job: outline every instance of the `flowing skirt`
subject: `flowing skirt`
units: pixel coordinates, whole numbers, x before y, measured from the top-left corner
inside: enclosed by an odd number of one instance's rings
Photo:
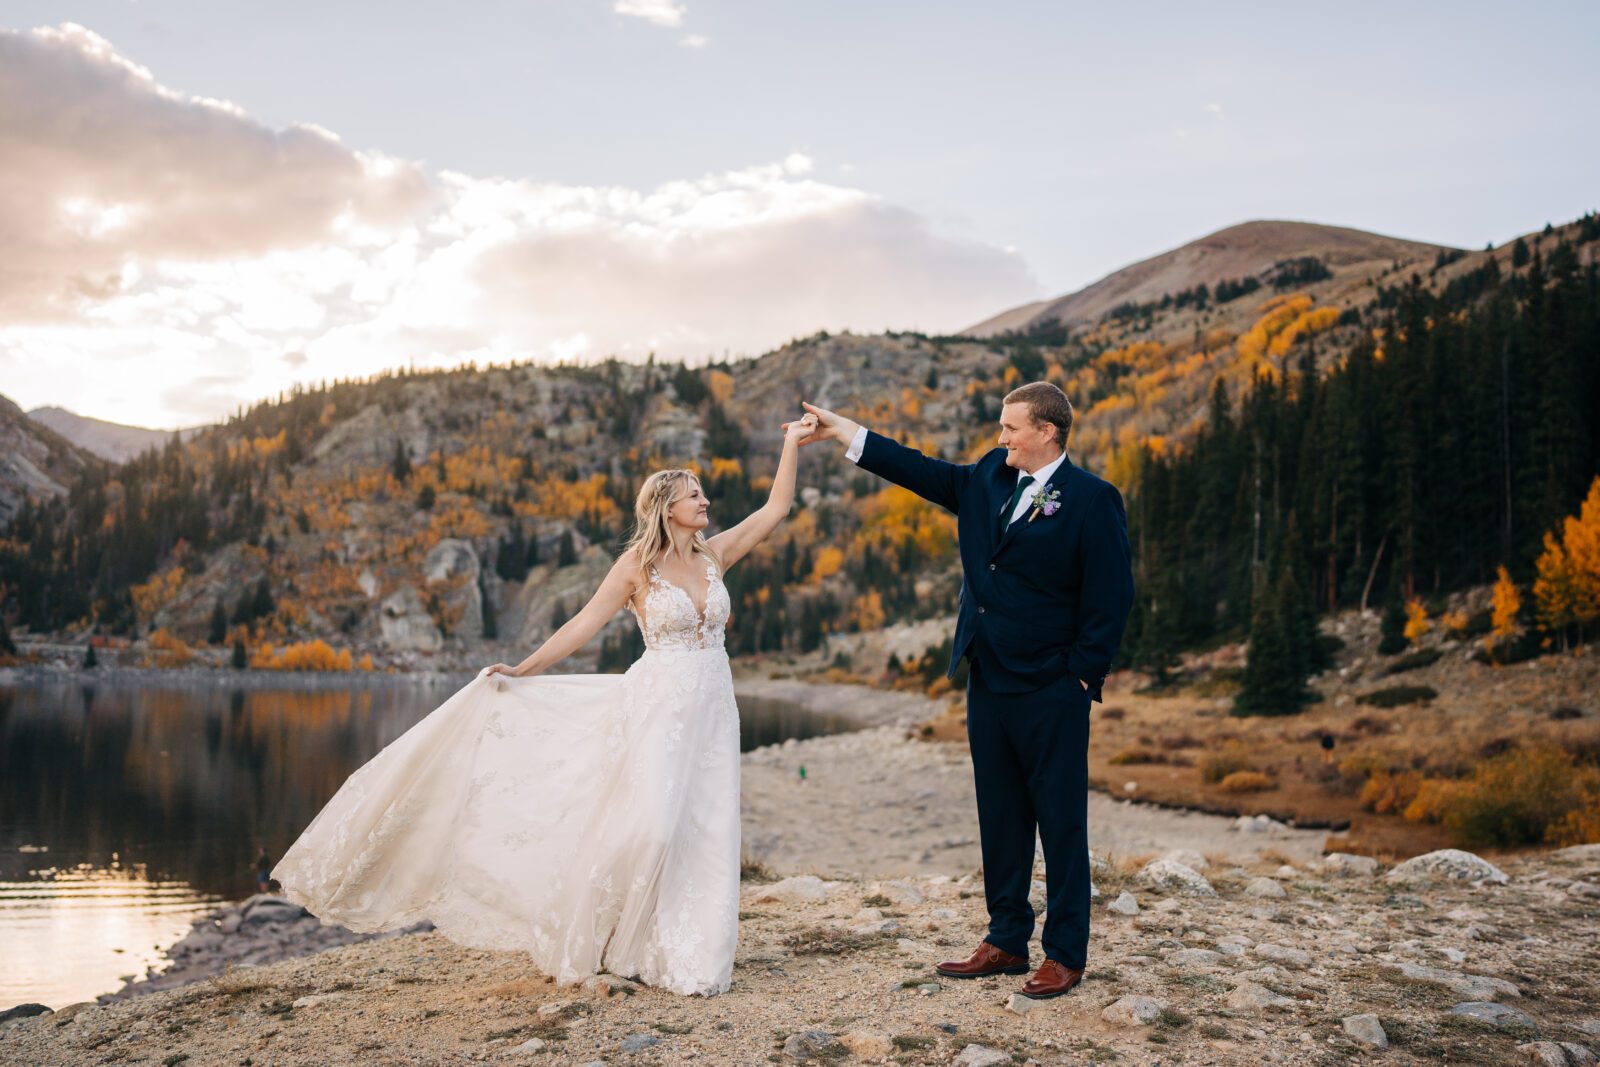
[[[736,940],[740,858],[738,721],[727,654],[718,649],[647,651],[624,675],[507,676],[481,674],[351,775],[271,872],[287,896],[320,917],[365,932],[395,929],[428,919],[448,938],[473,948],[525,950],[543,971],[565,985],[605,970],[685,994],[722,992],[729,986]]]

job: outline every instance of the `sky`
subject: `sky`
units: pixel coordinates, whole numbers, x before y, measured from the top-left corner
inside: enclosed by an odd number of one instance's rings
[[[1600,4],[1348,3],[1329,9],[1256,4],[762,0],[508,0],[243,4],[226,0],[8,0],[0,9],[0,392],[27,409],[48,404],[119,422],[166,428],[213,421],[296,383],[474,361],[752,356],[819,329],[955,331],[1021,302],[1068,293],[1118,268],[1249,218],[1299,218],[1471,249],[1600,208],[1600,142],[1590,127],[1600,91]]]

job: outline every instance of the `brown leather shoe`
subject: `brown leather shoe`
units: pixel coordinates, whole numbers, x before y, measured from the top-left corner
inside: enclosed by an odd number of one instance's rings
[[[1083,969],[1068,968],[1056,961],[1047,959],[1033,976],[1023,986],[1020,991],[1023,995],[1032,999],[1049,999],[1066,993],[1081,981],[1084,973]]]
[[[978,947],[972,956],[965,961],[940,963],[936,967],[937,973],[952,978],[975,978],[998,974],[1024,974],[1028,969],[1027,957],[1010,954],[984,941]]]

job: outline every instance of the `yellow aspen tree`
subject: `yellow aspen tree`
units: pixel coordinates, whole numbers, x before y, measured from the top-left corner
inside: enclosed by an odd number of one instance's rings
[[[1522,605],[1520,593],[1511,579],[1507,568],[1502,565],[1497,568],[1497,582],[1493,591],[1491,621],[1492,631],[1485,639],[1486,649],[1491,650],[1508,640],[1515,634],[1517,617]]]
[[[1430,622],[1426,608],[1419,599],[1413,598],[1406,605],[1407,620],[1404,629],[1404,634],[1408,641],[1414,642],[1427,633],[1430,628]]]

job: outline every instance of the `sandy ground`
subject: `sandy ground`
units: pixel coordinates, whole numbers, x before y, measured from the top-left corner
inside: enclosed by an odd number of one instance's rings
[[[604,977],[587,987],[557,987],[539,976],[522,953],[465,950],[433,932],[343,947],[105,1006],[84,1005],[0,1024],[0,1064],[161,1064],[167,1067],[501,1063],[529,1065],[835,1063],[998,1065],[1063,1064],[1342,1067],[1359,1064],[1583,1064],[1600,1041],[1593,931],[1600,885],[1600,846],[1520,858],[1506,867],[1510,884],[1401,881],[1380,866],[1354,872],[1309,865],[1206,870],[1205,896],[1160,887],[1131,867],[1101,868],[1087,980],[1066,997],[1037,1003],[1015,995],[1021,976],[955,982],[936,975],[933,963],[966,954],[983,930],[981,885],[969,878],[745,884],[731,990],[716,997],[685,997]],[[1103,905],[1127,890],[1138,914],[1118,914]]]

